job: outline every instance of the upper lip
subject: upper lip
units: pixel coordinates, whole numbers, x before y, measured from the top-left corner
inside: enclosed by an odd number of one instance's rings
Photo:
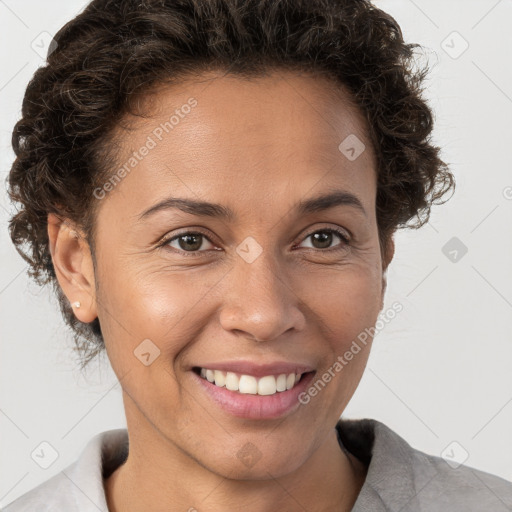
[[[223,361],[219,362],[203,363],[194,367],[198,368],[202,368],[214,370],[224,371],[261,377],[271,375],[289,374],[293,373],[300,374],[309,372],[315,370],[312,366],[305,364],[282,361],[278,361],[271,363],[256,363],[249,361]]]

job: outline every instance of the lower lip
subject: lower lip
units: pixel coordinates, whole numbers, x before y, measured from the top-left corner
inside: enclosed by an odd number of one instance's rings
[[[275,419],[292,412],[301,405],[298,398],[299,394],[306,389],[314,375],[314,372],[309,372],[302,377],[298,384],[289,390],[276,393],[272,395],[261,395],[245,394],[219,387],[198,375],[194,372],[191,373],[199,380],[199,383],[211,399],[225,411],[234,416],[249,419]]]

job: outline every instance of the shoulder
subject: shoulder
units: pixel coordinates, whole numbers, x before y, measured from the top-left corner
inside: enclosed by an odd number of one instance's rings
[[[27,512],[31,511],[44,512],[60,512],[60,510],[76,510],[76,505],[73,501],[73,494],[64,476],[69,467],[24,494],[2,509],[2,512]],[[58,503],[55,502],[58,495]]]
[[[412,501],[425,507],[425,503],[434,503],[438,510],[447,507],[451,510],[469,512],[487,510],[497,512],[512,511],[512,483],[495,475],[464,465],[459,465],[439,457],[411,448],[411,462],[414,480],[418,486],[418,493]]]
[[[1,512],[70,512],[74,511],[87,512],[108,511],[103,484],[103,478],[126,458],[128,447],[128,437],[126,429],[116,429],[100,433],[90,439],[77,460],[60,472],[18,498],[4,508]]]
[[[399,510],[403,512],[421,510],[425,512],[447,510],[454,512],[479,512],[486,510],[497,512],[512,511],[512,483],[495,475],[463,465],[458,465],[443,458],[426,453],[412,447],[399,435],[384,424],[376,420],[364,419],[360,420],[341,420],[337,426],[341,443],[368,466],[367,477],[352,512],[367,510]]]

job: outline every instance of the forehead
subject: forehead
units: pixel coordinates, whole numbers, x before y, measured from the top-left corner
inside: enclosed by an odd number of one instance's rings
[[[200,198],[220,202],[229,202],[236,211],[242,202],[246,208],[274,207],[286,195],[294,202],[305,195],[313,196],[332,187],[365,194],[370,205],[374,200],[376,178],[374,153],[367,135],[366,122],[346,91],[325,78],[284,71],[279,71],[263,77],[248,79],[214,72],[169,86],[161,86],[145,96],[141,105],[147,116],[126,118],[131,130],[118,129],[116,136],[120,149],[117,160],[118,169],[124,168],[123,177],[108,196],[114,201],[128,200],[131,208],[139,210],[168,195]],[[353,158],[351,147],[355,148],[357,158]]]

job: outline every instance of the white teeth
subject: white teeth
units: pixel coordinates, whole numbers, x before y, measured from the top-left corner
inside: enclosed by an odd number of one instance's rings
[[[201,368],[200,373],[201,377],[205,379],[219,387],[224,387],[231,391],[237,391],[244,394],[272,395],[278,392],[282,392],[291,389],[301,379],[301,374],[289,373],[291,374],[281,374],[277,376],[271,375],[265,376],[258,379],[253,376],[244,374],[239,376],[233,372],[226,372]]]
[[[239,380],[235,373],[229,372],[227,372],[225,381],[225,385],[228,390],[234,391],[238,391],[239,389]]]
[[[259,379],[257,386],[257,390],[259,395],[270,395],[275,394],[277,390],[277,385],[275,376],[266,376]]]
[[[246,394],[256,394],[258,390],[258,382],[254,376],[245,375],[241,375],[239,381],[239,392]]]
[[[287,378],[286,374],[280,374],[276,380],[276,387],[277,391],[281,392],[286,390],[286,386]]]
[[[225,385],[225,377],[224,373],[218,370],[215,370],[214,373],[214,377],[215,385],[222,387]]]

